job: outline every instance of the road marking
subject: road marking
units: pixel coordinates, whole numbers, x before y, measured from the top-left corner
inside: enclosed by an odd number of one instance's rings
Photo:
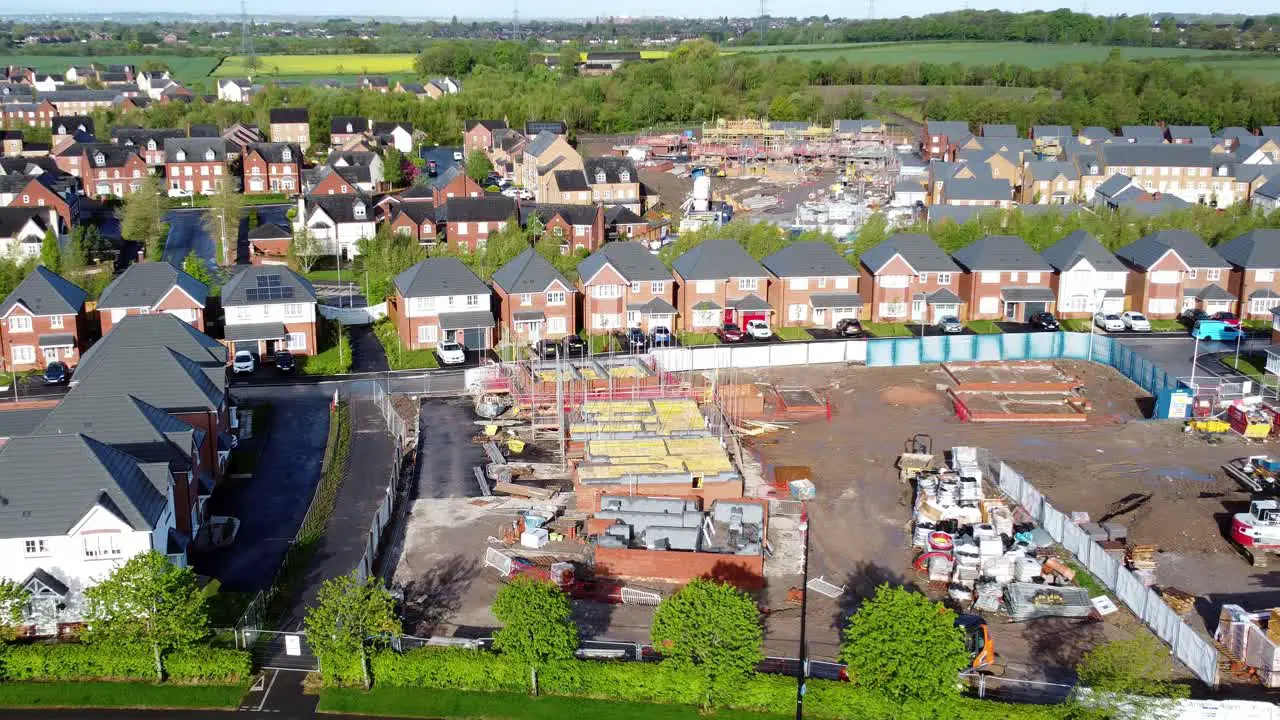
[[[278,676],[278,671],[273,671],[273,675],[270,682],[267,686],[261,701],[255,711],[261,712],[265,704],[274,685],[275,680]]]

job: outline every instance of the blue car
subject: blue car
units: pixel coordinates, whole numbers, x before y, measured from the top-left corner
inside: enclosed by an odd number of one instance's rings
[[[1235,342],[1242,334],[1239,328],[1221,320],[1213,320],[1203,319],[1196,322],[1191,332],[1192,337],[1201,340],[1209,340]]]
[[[673,344],[675,338],[669,328],[662,326],[655,326],[651,331],[650,338],[653,346],[667,346]]]

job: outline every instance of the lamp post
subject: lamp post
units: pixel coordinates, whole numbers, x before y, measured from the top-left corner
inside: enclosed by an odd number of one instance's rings
[[[1100,293],[1105,295],[1105,290],[1095,289],[1090,293],[1090,306],[1089,310],[1090,314],[1089,320],[1090,336],[1088,347],[1088,360],[1093,362],[1093,354],[1094,338],[1096,334],[1096,323],[1093,316],[1099,311],[1101,304],[1099,298]]]
[[[803,563],[801,593],[801,607],[799,653],[799,665],[797,673],[796,720],[803,720],[803,704],[806,691],[806,678],[808,674],[807,663],[806,635],[809,547],[809,518],[807,514],[807,508],[802,508],[800,528],[803,550]]]

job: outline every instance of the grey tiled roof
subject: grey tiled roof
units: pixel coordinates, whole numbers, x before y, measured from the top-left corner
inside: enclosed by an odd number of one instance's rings
[[[1171,125],[1166,128],[1168,136],[1174,139],[1207,139],[1213,136],[1209,127],[1202,125],[1187,125],[1183,126]]]
[[[215,410],[221,407],[226,397],[226,366],[201,365],[186,356],[165,348],[109,346],[97,354],[91,370],[86,371],[82,363],[74,376],[78,384],[75,391],[90,394],[109,394],[119,392],[133,395],[152,405],[173,411],[192,410]],[[113,330],[101,344],[111,337]]]
[[[1027,180],[1052,180],[1061,174],[1068,180],[1079,180],[1079,173],[1074,163],[1049,161],[1033,161],[1026,164]]]
[[[1233,301],[1237,299],[1233,294],[1216,284],[1211,284],[1197,291],[1195,297],[1202,300],[1226,300]]]
[[[439,327],[444,330],[459,330],[494,327],[496,323],[491,312],[487,310],[477,310],[475,311],[468,311],[439,313],[438,318]]]
[[[604,157],[589,157],[583,159],[584,169],[587,181],[594,184],[598,182],[597,175],[603,171],[605,183],[639,182],[639,177],[634,164],[628,157],[622,157],[608,156]],[[620,177],[622,172],[628,173],[628,180],[624,181]]]
[[[509,293],[515,294],[544,292],[557,279],[569,292],[573,292],[574,286],[539,253],[530,247],[495,272],[492,277],[492,282]]]
[[[968,271],[1052,271],[1052,267],[1046,260],[1036,253],[1019,237],[1008,235],[988,235],[953,253],[954,260]]]
[[[1211,167],[1215,164],[1209,147],[1200,145],[1148,144],[1113,143],[1099,146],[1099,152],[1108,167]]]
[[[441,208],[442,219],[448,222],[502,222],[517,216],[517,204],[511,197],[498,196],[466,197],[449,198]]]
[[[1075,137],[1075,133],[1071,126],[1067,125],[1034,125],[1032,131],[1032,137],[1037,138],[1057,138],[1063,140]]]
[[[676,308],[664,299],[655,297],[647,302],[636,304],[628,304],[627,309],[630,311],[636,311],[643,314],[658,315],[670,315],[676,313]]]
[[[421,261],[397,275],[394,280],[394,286],[403,297],[430,297],[452,295],[481,295],[488,299],[490,288],[480,278],[458,259],[450,257],[438,257]]]
[[[72,434],[79,433],[109,445],[143,462],[166,462],[176,469],[188,469],[191,464],[191,448],[198,444],[204,433],[162,410],[135,397],[123,394],[91,395],[78,391],[68,394],[33,431],[33,435]]]
[[[998,208],[987,206],[932,205],[927,207],[927,219],[930,224],[949,221],[961,224],[971,221],[986,212],[999,212]]]
[[[1001,287],[1001,297],[1006,302],[1053,302],[1055,298],[1053,291],[1046,287]]]
[[[945,288],[941,288],[925,297],[928,304],[953,304],[957,305],[963,302],[961,298],[949,289]]]
[[[1159,140],[1163,138],[1163,133],[1160,128],[1149,125],[1125,125],[1121,127],[1121,137],[1139,140]]]
[[[733,277],[767,277],[769,272],[743,250],[735,240],[706,240],[674,260],[673,267],[684,280],[726,279]]]
[[[556,185],[562,192],[569,191],[579,192],[586,191],[590,189],[586,176],[582,170],[555,170],[553,174]]]
[[[0,413],[0,439],[31,434],[49,414],[53,408],[43,407],[36,408],[7,410]]]
[[[556,140],[560,136],[554,133],[543,131],[534,136],[526,148],[525,152],[537,158],[547,151]]]
[[[773,308],[766,301],[754,294],[749,294],[745,296],[729,302],[730,307],[743,311],[749,311],[770,310]]]
[[[72,314],[78,313],[84,304],[87,294],[84,290],[42,265],[38,265],[0,304],[0,318],[7,314],[15,304],[22,303],[33,315]]]
[[[142,262],[133,264],[123,273],[112,281],[102,293],[97,306],[100,309],[138,307],[152,307],[165,297],[176,286],[194,299],[199,305],[204,306],[208,295],[208,288],[198,280],[167,262]]]
[[[316,294],[311,283],[288,267],[277,265],[248,266],[235,273],[223,286],[221,293],[223,307],[246,305],[301,303],[316,303]]]
[[[707,300],[697,302],[693,307],[694,310],[719,310],[723,309],[721,305],[713,301]]]
[[[578,267],[579,277],[587,284],[607,263],[628,282],[673,281],[672,275],[662,263],[641,244],[629,241],[617,241],[607,243],[599,250],[582,260]]]
[[[1191,232],[1183,230],[1164,230],[1151,233],[1129,244],[1117,251],[1116,256],[1143,269],[1149,269],[1171,249],[1191,268],[1225,268],[1229,265],[1220,255],[1206,245],[1200,237]]]
[[[896,255],[901,255],[906,262],[918,272],[958,272],[960,269],[948,254],[942,251],[929,236],[922,234],[900,233],[889,237],[877,245],[865,251],[860,259],[875,275]]]
[[[156,351],[166,348],[186,356],[201,365],[222,369],[228,358],[225,346],[177,317],[164,313],[156,313],[144,315],[127,315],[114,325],[109,333],[83,354],[72,382],[86,377],[92,372],[100,358],[108,354],[110,349],[121,347],[138,347]]]
[[[164,139],[165,160],[169,163],[180,162],[208,162],[208,151],[213,150],[213,162],[226,162],[227,142],[220,138],[193,137],[189,138],[180,138],[170,137]],[[179,151],[185,152],[185,160],[177,160]]]
[[[1042,256],[1056,271],[1063,272],[1074,268],[1083,258],[1095,271],[1112,272],[1125,272],[1125,266],[1092,235],[1082,230],[1076,230],[1042,252]]]
[[[76,341],[75,336],[71,333],[47,333],[39,335],[37,343],[40,348],[66,348],[74,346]]]
[[[967,121],[947,121],[927,120],[925,127],[926,135],[945,135],[953,142],[958,142],[972,135],[972,132]]]
[[[819,241],[794,242],[760,261],[765,267],[778,277],[817,277],[848,276],[855,274],[856,270],[827,243]]]
[[[1083,137],[1095,142],[1105,140],[1114,137],[1112,131],[1107,128],[1099,126],[1088,126],[1081,128],[1078,137]]]
[[[529,311],[515,311],[512,315],[514,321],[519,322],[525,322],[540,321],[545,319],[545,314],[543,311],[535,310]]]
[[[1132,177],[1119,173],[1112,175],[1095,189],[1095,194],[1107,198],[1113,198],[1123,190],[1133,183]]]
[[[1280,268],[1280,230],[1260,229],[1250,231],[1219,245],[1215,248],[1219,255],[1233,266],[1248,269],[1254,268],[1267,269]]]

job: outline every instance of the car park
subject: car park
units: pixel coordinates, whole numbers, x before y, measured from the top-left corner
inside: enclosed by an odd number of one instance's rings
[[[234,353],[232,369],[233,374],[250,374],[254,372],[256,368],[256,360],[253,354],[247,350],[239,350]]]
[[[276,352],[274,356],[274,364],[278,372],[282,374],[290,374],[294,372],[296,368],[296,360],[292,353],[282,350]]]
[[[1127,330],[1141,332],[1149,332],[1151,329],[1150,321],[1141,313],[1136,311],[1127,311],[1121,314],[1121,318]]]
[[[446,365],[457,365],[465,363],[466,359],[465,349],[460,344],[455,341],[446,340],[441,342],[437,345],[436,352],[441,362]]]
[[[746,332],[752,339],[759,340],[767,340],[773,337],[773,333],[767,322],[760,320],[751,320],[746,323]]]
[[[577,335],[569,335],[562,339],[562,345],[565,351],[569,355],[585,355],[587,351],[587,342]]]
[[[47,366],[43,375],[44,384],[49,385],[60,385],[69,383],[71,375],[71,370],[65,363],[58,361],[53,361]]]
[[[1119,315],[1112,313],[1106,313],[1098,312],[1093,317],[1093,324],[1097,327],[1107,332],[1120,332],[1125,330],[1125,326],[1124,322]]]
[[[650,340],[653,346],[669,346],[674,344],[675,339],[673,334],[670,329],[664,326],[655,326],[650,333]]]
[[[1038,312],[1031,315],[1027,323],[1036,330],[1049,331],[1056,331],[1060,329],[1060,323],[1053,314],[1049,312]]]
[[[941,317],[935,325],[940,333],[952,334],[961,333],[964,329],[963,325],[957,316],[951,315]]]
[[[863,335],[864,331],[860,323],[857,319],[847,318],[837,322],[835,328],[836,332],[843,337],[859,337]]]
[[[715,332],[722,343],[734,343],[741,342],[746,337],[743,331],[737,324],[731,323],[725,323]]]

